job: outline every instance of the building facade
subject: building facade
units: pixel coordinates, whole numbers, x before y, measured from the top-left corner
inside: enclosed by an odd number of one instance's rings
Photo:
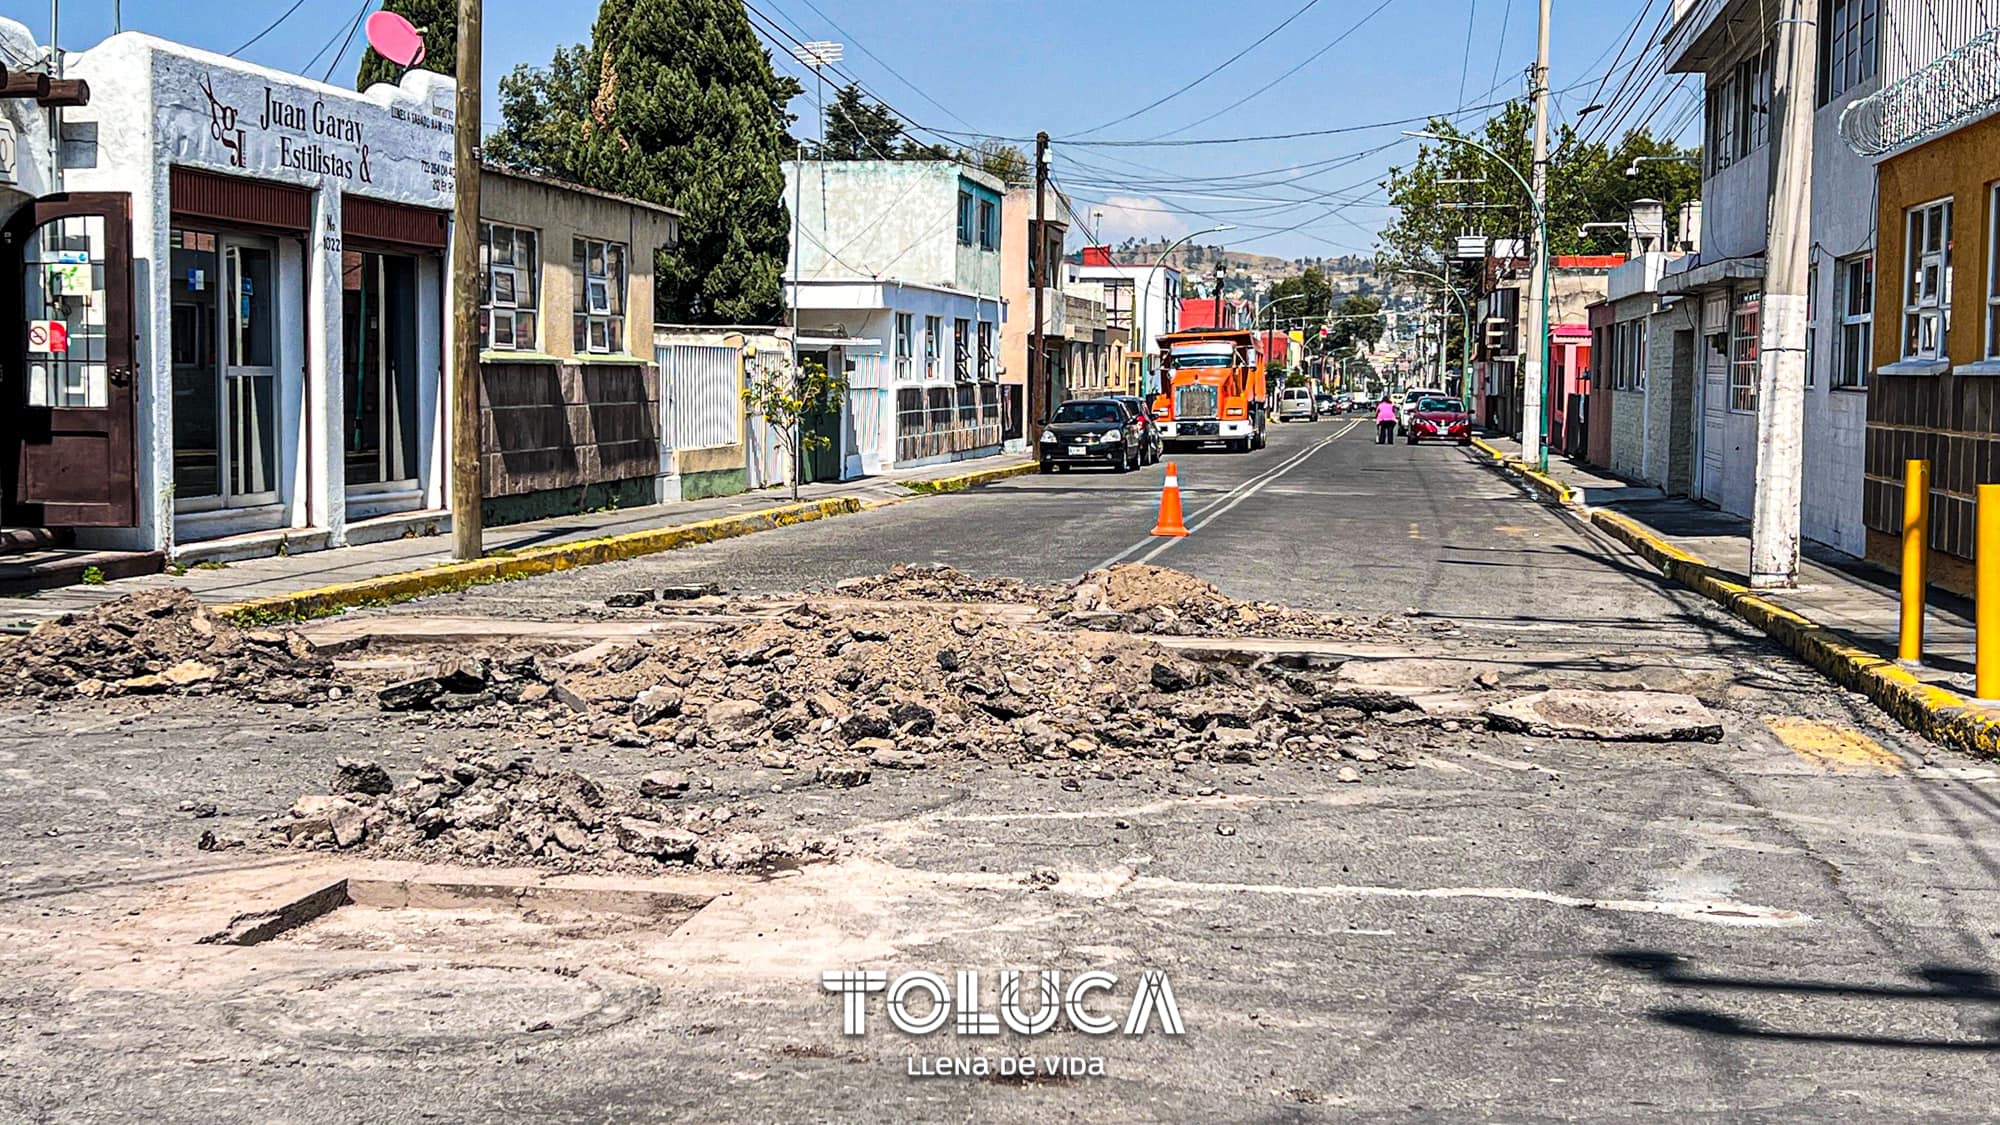
[[[786,279],[788,299],[799,312],[801,362],[840,364],[851,386],[838,422],[828,423],[840,453],[814,472],[847,476],[995,454],[1002,448],[1010,404],[999,374],[999,341],[1010,312],[1002,292],[1003,182],[953,161],[787,162],[787,197],[794,206],[794,235]]]
[[[1049,416],[1050,404],[1070,397],[1073,378],[1067,321],[1067,272],[1063,258],[1068,229],[1069,200],[1051,187],[1040,205],[1044,218],[1038,222],[1034,186],[1012,185],[1003,203],[1002,250],[1002,290],[1011,313],[1002,332],[1001,379],[1013,408],[1008,412],[1008,440],[1024,444],[1025,427]],[[1040,290],[1042,323],[1034,324],[1036,291]],[[1037,355],[1042,366],[1037,377]]]
[[[21,149],[20,163],[41,165],[35,193],[9,216],[11,261],[0,268],[40,312],[8,347],[7,392],[11,397],[6,517],[10,524],[71,527],[82,546],[216,558],[310,549],[439,529],[447,490],[444,298],[452,180],[452,80],[423,70],[359,93],[131,32],[67,56],[66,74],[89,84],[89,102],[60,110],[59,145],[48,146],[46,124]],[[21,25],[0,21],[0,34],[17,57],[40,56]]]
[[[1128,337],[1126,382],[1132,393],[1148,395],[1159,393],[1161,366],[1158,338],[1180,330],[1180,270],[1155,263],[1132,265],[1113,262],[1109,247],[1085,247],[1080,262],[1069,269],[1071,279],[1100,284],[1104,287],[1107,327],[1111,332],[1124,331]]]

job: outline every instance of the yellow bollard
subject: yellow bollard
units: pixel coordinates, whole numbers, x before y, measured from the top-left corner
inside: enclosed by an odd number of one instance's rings
[[[1975,582],[1975,694],[1982,700],[2000,699],[2000,485],[1982,484],[1977,487]]]
[[[1902,530],[1901,606],[1898,660],[1913,663],[1922,661],[1928,561],[1930,462],[1922,459],[1906,460],[1904,488],[1904,514]]]

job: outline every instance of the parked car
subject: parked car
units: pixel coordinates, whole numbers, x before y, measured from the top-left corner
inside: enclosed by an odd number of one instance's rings
[[[1442,396],[1427,396],[1419,400],[1411,417],[1406,442],[1414,446],[1423,440],[1453,440],[1461,446],[1472,444],[1471,417],[1460,400]]]
[[[1143,447],[1141,464],[1155,464],[1162,460],[1164,453],[1164,443],[1152,411],[1148,409],[1145,400],[1138,396],[1117,395],[1108,397],[1125,405],[1140,423],[1142,429]]]
[[[1317,410],[1313,393],[1308,387],[1290,387],[1283,390],[1280,394],[1277,410],[1278,421],[1302,421],[1309,422],[1317,420]]]
[[[1066,471],[1074,465],[1104,465],[1121,472],[1139,468],[1143,454],[1141,423],[1130,408],[1115,398],[1070,400],[1061,404],[1040,435],[1038,451],[1041,472]]]
[[[1344,409],[1342,400],[1329,392],[1320,392],[1315,395],[1315,403],[1318,410],[1321,415],[1330,417],[1339,415]]]
[[[1442,388],[1432,387],[1413,387],[1405,390],[1397,408],[1398,420],[1397,431],[1399,435],[1407,435],[1410,430],[1410,422],[1415,413],[1420,402],[1427,398],[1446,398],[1446,393]]]

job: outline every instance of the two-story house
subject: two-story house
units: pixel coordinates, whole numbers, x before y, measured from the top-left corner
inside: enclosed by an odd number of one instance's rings
[[[1657,286],[1660,295],[1692,302],[1689,325],[1699,342],[1687,355],[1694,398],[1690,488],[1694,495],[1737,515],[1751,515],[1755,488],[1762,290],[1769,219],[1771,113],[1777,8],[1757,0],[1677,0],[1674,22],[1664,42],[1668,73],[1701,75],[1705,88],[1703,147],[1703,226],[1700,252],[1675,262]],[[1838,122],[1847,105],[1877,88],[1893,0],[1819,0],[1820,43],[1811,188],[1813,310],[1803,442],[1805,462],[1802,525],[1804,536],[1856,555],[1866,548],[1861,512],[1869,366],[1856,360],[1846,328],[1872,317],[1875,264],[1875,214],[1871,166],[1839,141]]]
[[[1044,217],[1038,221],[1034,185],[1016,185],[1007,192],[1002,211],[1002,287],[1011,314],[1002,332],[1001,353],[1003,368],[1000,378],[1009,409],[1003,411],[1003,426],[1007,440],[1023,439],[1026,423],[1048,417],[1049,404],[1068,397],[1069,378],[1063,252],[1068,230],[1068,201],[1059,191],[1048,187],[1039,209]],[[1042,324],[1035,324],[1035,296],[1040,289]],[[1042,366],[1037,377],[1037,348]]]
[[[1007,319],[1001,272],[1003,182],[954,161],[787,162],[787,199],[795,208],[793,246],[785,280],[789,302],[798,310],[800,360],[841,366],[850,387],[835,434],[844,476],[987,455],[1002,449],[1004,394],[999,378],[999,337]]]

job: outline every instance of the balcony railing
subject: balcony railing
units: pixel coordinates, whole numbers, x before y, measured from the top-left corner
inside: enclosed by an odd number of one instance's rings
[[[1996,26],[1905,78],[1870,96],[1856,100],[1841,114],[1840,133],[1853,150],[1865,157],[1879,157],[1932,140],[2000,109],[2000,26]]]

